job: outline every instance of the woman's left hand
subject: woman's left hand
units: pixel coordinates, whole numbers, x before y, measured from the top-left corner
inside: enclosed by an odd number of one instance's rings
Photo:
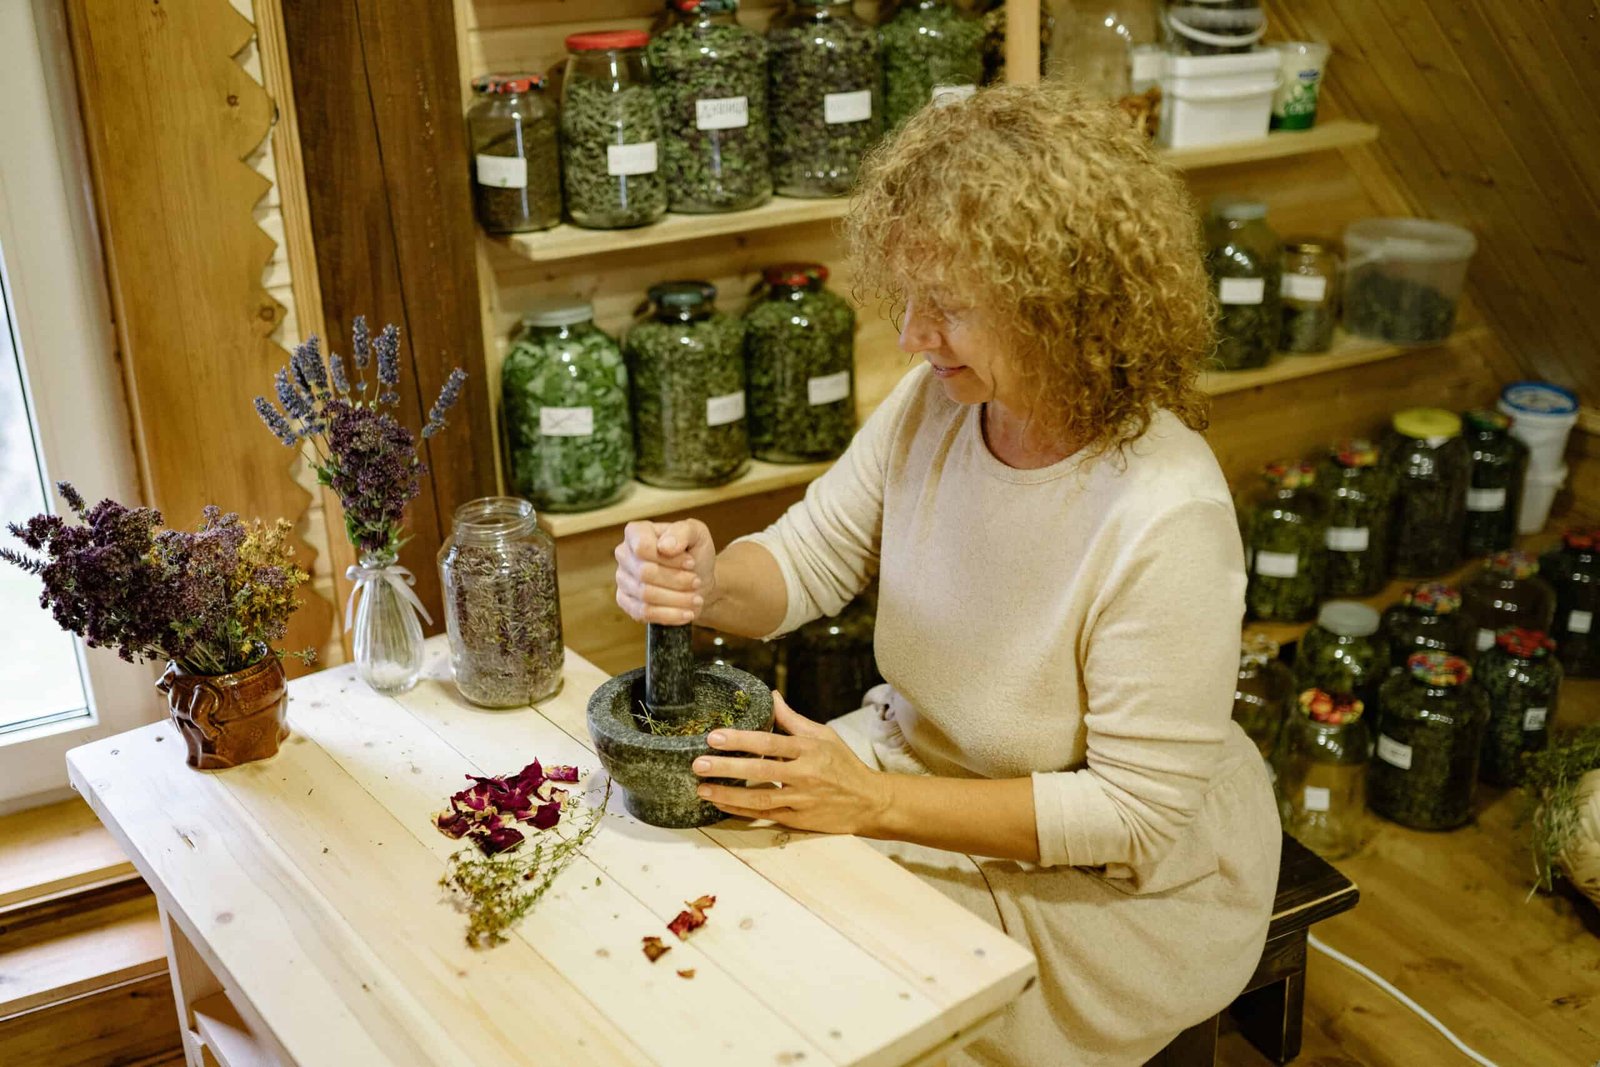
[[[707,741],[713,749],[750,753],[756,758],[705,755],[694,760],[693,770],[701,776],[777,784],[781,788],[753,788],[702,783],[698,794],[724,812],[743,817],[768,819],[793,828],[828,833],[849,833],[870,836],[889,804],[888,776],[866,766],[832,728],[808,719],[791,709],[777,692],[772,693],[776,722],[787,734],[721,729],[712,732]]]

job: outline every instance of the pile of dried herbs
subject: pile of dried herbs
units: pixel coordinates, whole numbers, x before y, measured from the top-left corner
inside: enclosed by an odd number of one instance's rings
[[[642,225],[660,218],[667,209],[667,194],[657,155],[662,129],[651,87],[645,84],[608,84],[570,70],[564,87],[561,120],[562,171],[568,213],[577,225],[596,228],[618,228]]]
[[[548,697],[560,689],[564,653],[554,550],[546,535],[525,540],[475,544],[458,533],[440,561],[456,686],[469,701],[487,707],[519,707]]]
[[[924,106],[938,99],[961,99],[974,93],[984,77],[984,24],[945,0],[911,0],[877,30],[885,82],[885,127],[891,131]]]
[[[743,690],[734,691],[728,703],[723,704],[720,698],[722,691],[719,687],[698,687],[694,714],[681,720],[667,721],[657,719],[651,715],[649,708],[643,700],[638,703],[638,711],[635,717],[640,729],[655,736],[684,737],[706,734],[717,728],[733,729],[738,725],[737,714],[749,710],[750,698]]]
[[[1526,797],[1525,815],[1531,822],[1531,844],[1538,888],[1552,889],[1554,874],[1579,843],[1583,817],[1579,802],[1580,784],[1586,775],[1600,769],[1600,723],[1558,736],[1545,751],[1528,756],[1524,761],[1522,782]],[[1600,846],[1591,836],[1585,847],[1592,850]]]
[[[1455,301],[1427,285],[1374,268],[1352,271],[1344,296],[1344,321],[1347,329],[1360,335],[1395,343],[1422,343],[1443,340],[1452,332],[1456,309]]]
[[[768,291],[744,315],[748,381],[750,447],[755,457],[772,462],[811,462],[836,458],[846,449],[856,429],[854,382],[854,313],[846,302],[821,286],[827,272],[818,265],[796,265],[767,271]]]
[[[769,50],[769,98],[772,115],[772,172],[778,193],[801,197],[837,197],[849,193],[862,157],[882,133],[881,73],[875,32],[852,14],[848,0],[796,0],[791,11],[774,22],[767,35]]]

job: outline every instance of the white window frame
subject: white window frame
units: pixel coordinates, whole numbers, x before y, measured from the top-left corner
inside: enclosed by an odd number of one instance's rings
[[[119,368],[70,47],[63,4],[49,0],[0,0],[0,129],[0,264],[10,296],[29,407],[37,422],[37,438],[48,482],[71,480],[89,501],[109,496],[132,506],[140,496],[125,396]],[[86,649],[78,644],[88,683],[90,715],[0,735],[0,813],[69,796],[64,755],[72,747],[157,720],[163,712],[152,665],[129,665],[107,649]]]

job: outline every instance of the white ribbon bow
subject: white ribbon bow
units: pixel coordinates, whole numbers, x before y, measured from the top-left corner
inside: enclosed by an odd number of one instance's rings
[[[346,578],[354,583],[346,608],[345,626],[347,631],[353,627],[353,618],[357,597],[376,583],[382,581],[390,585],[401,599],[410,603],[426,622],[431,625],[431,618],[414,590],[415,578],[408,568],[397,564],[374,568],[353,564],[346,569]]]

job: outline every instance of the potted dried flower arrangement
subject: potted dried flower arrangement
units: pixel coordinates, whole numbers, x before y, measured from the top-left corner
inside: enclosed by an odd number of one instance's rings
[[[44,513],[8,529],[38,556],[0,548],[0,558],[42,578],[41,602],[63,628],[81,636],[90,647],[111,647],[129,662],[168,661],[159,685],[187,745],[189,767],[219,769],[270,757],[288,735],[286,682],[279,656],[291,655],[309,662],[314,652],[277,653],[270,646],[285,635],[288,620],[298,606],[296,591],[309,576],[293,563],[287,521],[246,523],[209,505],[197,530],[162,529],[160,512],[145,507],[129,508],[107,498],[90,508],[70,483],[57,486],[79,523]]]
[[[337,352],[324,357],[315,336],[294,349],[289,366],[278,370],[274,385],[279,407],[259,396],[254,403],[258,414],[283,444],[297,448],[309,442],[319,483],[331,487],[341,500],[347,534],[361,560],[345,572],[354,585],[346,611],[346,628],[354,627],[354,653],[359,675],[376,691],[392,695],[410,690],[421,675],[424,636],[417,615],[432,621],[413,589],[415,577],[396,561],[405,537],[403,514],[408,503],[418,495],[425,467],[418,456],[418,438],[394,416],[399,407],[399,329],[390,323],[373,339],[363,316],[356,316],[353,326],[354,381]],[[445,427],[445,414],[458,398],[467,375],[458,367],[450,375],[430,411],[420,436],[428,439]]]

